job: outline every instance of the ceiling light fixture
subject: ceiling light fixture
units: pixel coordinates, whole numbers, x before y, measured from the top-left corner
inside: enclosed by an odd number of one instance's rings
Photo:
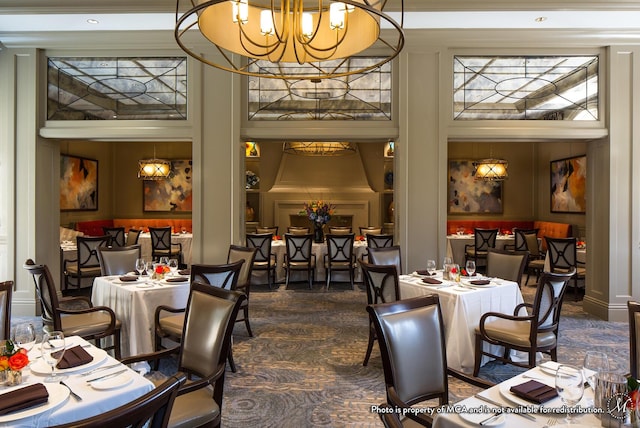
[[[473,161],[474,171],[475,180],[492,181],[502,181],[508,178],[508,163],[506,160],[489,158],[491,159],[484,159],[474,162]]]
[[[154,145],[154,154],[153,159],[138,160],[138,178],[144,180],[162,180],[168,178],[172,172],[172,166],[170,161],[156,158],[155,147]]]
[[[353,143],[343,142],[285,142],[283,145],[283,152],[290,154],[308,156],[336,156],[350,154],[356,152],[356,147]]]
[[[398,55],[404,44],[403,20],[404,12],[404,0],[400,0],[401,19],[399,24],[383,11],[388,0],[346,0],[340,1],[318,0],[314,3],[306,0],[189,0],[189,10],[182,15],[176,14],[175,38],[179,46],[189,55],[204,63],[223,70],[250,76],[285,79],[323,79],[365,73],[390,61]],[[260,59],[272,63],[308,64],[312,67],[283,67],[277,73],[259,73],[249,68]],[[215,62],[211,55],[202,54],[201,44],[190,37],[197,34],[216,47],[226,61]],[[374,64],[363,64],[348,60],[372,47],[381,60]],[[391,30],[380,31],[380,21],[385,21]],[[177,11],[184,10],[181,6],[181,0],[177,0]],[[198,29],[197,33],[189,30]]]

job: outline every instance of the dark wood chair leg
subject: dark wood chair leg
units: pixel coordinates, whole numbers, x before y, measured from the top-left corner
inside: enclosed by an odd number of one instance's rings
[[[253,336],[249,321],[249,310],[248,306],[245,306],[243,309],[244,322],[248,333],[250,337],[254,337]]]
[[[363,363],[363,366],[367,366],[372,352],[373,346],[375,340],[374,333],[372,329],[372,326],[370,324],[369,333],[369,337],[367,349]]]
[[[228,356],[228,360],[230,368],[233,373],[236,373],[237,371],[233,356],[232,348],[230,348],[229,351]]]
[[[475,342],[475,356],[473,376],[477,376],[479,372],[480,367],[482,358],[482,353],[483,341],[481,337],[481,335],[476,333]]]

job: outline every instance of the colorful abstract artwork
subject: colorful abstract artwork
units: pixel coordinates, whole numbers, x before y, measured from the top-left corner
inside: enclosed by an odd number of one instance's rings
[[[587,158],[585,155],[576,157],[562,159],[551,161],[550,166],[550,179],[551,187],[550,191],[551,199],[550,204],[551,212],[578,213],[586,213],[586,180]]]
[[[502,182],[498,181],[489,181],[475,180],[474,173],[473,161],[469,160],[450,160],[449,165],[448,200],[448,212],[451,214],[494,214],[503,212],[502,186]]]
[[[98,210],[98,161],[80,157],[65,155],[60,155],[60,211]]]
[[[164,180],[147,181],[143,181],[143,211],[192,212],[192,160],[188,160],[172,160],[172,173],[171,177]]]

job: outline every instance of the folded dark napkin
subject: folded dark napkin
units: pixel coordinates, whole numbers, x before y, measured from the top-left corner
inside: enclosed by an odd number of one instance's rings
[[[434,278],[424,278],[423,277],[422,282],[429,284],[442,284],[442,281],[438,280]]]
[[[75,346],[76,347],[69,348],[65,350],[61,360],[56,366],[59,369],[66,369],[80,366],[89,363],[93,361],[93,357],[79,345]]]
[[[190,274],[190,269],[185,269],[183,270],[178,270],[178,274],[183,275],[189,276]]]
[[[125,282],[137,281],[138,277],[136,276],[131,275],[127,275],[125,276],[120,276],[119,279],[120,281]]]
[[[49,395],[45,386],[41,383],[30,385],[1,395],[0,404],[0,415],[3,415],[20,410],[36,406],[47,402]]]
[[[169,277],[171,278],[166,278],[166,282],[185,282],[189,280],[189,278],[187,277]]]
[[[549,386],[541,383],[535,380],[531,380],[522,384],[513,386],[509,390],[519,397],[537,404],[541,404],[554,398],[557,396],[557,392],[555,388]]]
[[[416,270],[416,273],[420,275],[424,275],[428,276],[431,275],[435,275],[435,271],[433,274],[429,272],[431,271],[425,270]]]
[[[485,285],[490,284],[490,280],[473,280],[468,282],[471,284],[476,285]]]

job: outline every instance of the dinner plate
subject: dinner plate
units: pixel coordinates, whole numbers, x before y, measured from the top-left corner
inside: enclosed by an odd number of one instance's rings
[[[91,387],[95,389],[102,390],[106,390],[118,388],[127,385],[132,382],[133,378],[129,372],[125,372],[117,376],[109,378],[102,380],[97,380],[90,383]]]
[[[495,287],[495,285],[490,283],[488,284],[473,284],[469,281],[473,281],[471,280],[466,280],[461,282],[466,286],[476,288],[491,288]]]
[[[97,347],[92,346],[84,349],[94,358],[90,363],[66,369],[55,369],[56,374],[61,374],[72,373],[85,370],[101,364],[107,357],[107,352]],[[39,358],[30,365],[31,370],[35,373],[47,375],[51,374],[51,366],[46,363],[43,358]],[[76,345],[71,344],[66,346],[69,348]]]
[[[68,388],[58,383],[43,383],[49,394],[49,398],[47,402],[35,407],[25,409],[0,416],[0,423],[9,422],[32,416],[54,409],[66,401],[70,393]]]
[[[142,283],[136,284],[136,288],[151,288],[155,285],[152,283],[148,283],[144,282]]]
[[[499,387],[500,394],[506,399],[512,403],[516,405],[523,406],[530,406],[537,407],[541,405],[526,400],[519,397],[512,393],[510,390],[510,388],[515,385],[509,384],[500,384]],[[554,400],[550,400],[551,403]]]
[[[481,413],[460,413],[460,417],[464,420],[474,425],[479,425],[483,421],[491,417],[491,414]],[[501,414],[496,418],[487,424],[481,426],[486,426],[495,427],[502,426],[506,422],[506,418],[505,414]]]
[[[136,280],[132,281],[122,281],[118,278],[117,278],[112,281],[117,284],[128,285],[147,283],[147,278],[137,278]]]
[[[454,286],[455,290],[458,291],[462,292],[466,292],[475,291],[471,288],[468,288],[460,286]]]
[[[560,365],[561,364],[552,361],[548,361],[538,366],[540,370],[546,374],[550,375],[555,377],[557,370],[557,369]]]

